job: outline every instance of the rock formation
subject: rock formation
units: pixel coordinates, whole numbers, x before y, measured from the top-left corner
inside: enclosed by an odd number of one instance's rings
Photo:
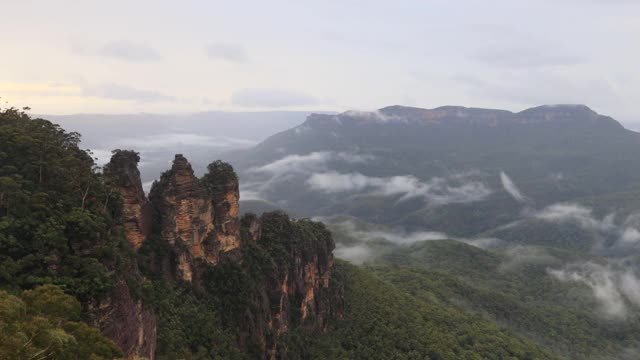
[[[104,172],[114,181],[123,199],[123,225],[131,245],[137,250],[149,236],[171,249],[166,253],[153,255],[159,263],[168,264],[169,274],[162,274],[165,279],[178,279],[189,282],[203,291],[211,291],[211,276],[205,285],[203,274],[214,272],[222,265],[233,268],[252,278],[253,288],[237,290],[247,296],[246,303],[253,305],[235,315],[244,329],[238,336],[238,346],[242,349],[248,342],[259,345],[264,359],[286,359],[287,349],[282,346],[281,336],[292,328],[301,328],[311,332],[326,330],[328,318],[341,312],[340,296],[330,285],[334,243],[330,234],[324,225],[307,220],[292,220],[282,212],[267,213],[260,217],[252,214],[239,218],[239,193],[238,178],[231,166],[221,161],[212,162],[204,176],[198,180],[188,160],[180,154],[176,155],[172,166],[153,187],[147,201],[142,190],[136,165],[139,158],[136,153],[118,151]],[[156,342],[155,317],[130,296],[126,282],[117,285],[108,302],[96,305],[100,328],[118,344],[127,355],[143,355],[152,358]],[[153,235],[148,232],[148,206],[153,208],[155,225]],[[249,259],[266,258],[266,262],[244,261],[245,255]]]
[[[257,241],[258,246],[268,251],[274,260],[277,268],[267,275],[267,279],[260,290],[260,295],[264,300],[257,303],[268,304],[268,308],[264,308],[264,314],[259,314],[258,318],[264,317],[264,328],[258,330],[255,334],[262,334],[266,359],[286,358],[286,349],[278,348],[278,338],[292,328],[301,327],[309,332],[326,331],[327,319],[333,316],[339,316],[342,310],[341,295],[337,289],[330,287],[330,279],[333,262],[332,251],[335,245],[330,233],[322,224],[306,220],[291,220],[285,213],[279,212],[265,213],[259,220],[253,215],[248,215],[243,218],[243,229],[249,241]]]
[[[157,339],[156,335],[157,327],[155,315],[148,308],[144,307],[141,300],[134,300],[131,295],[129,287],[124,280],[119,280],[108,298],[94,306],[93,312],[96,317],[94,322],[104,335],[112,339],[129,359],[143,357],[151,360],[155,360],[156,343]]]
[[[113,184],[120,193],[122,200],[123,222],[127,238],[132,247],[135,249],[139,248],[146,239],[150,232],[151,228],[151,208],[143,190],[139,172],[137,165],[140,159],[138,154],[132,151],[123,151],[117,150],[113,155],[110,162],[106,165],[104,171],[106,176]]]
[[[176,250],[177,260],[177,274],[182,280],[193,281],[193,264],[196,259],[215,265],[226,255],[237,255],[240,244],[240,229],[238,217],[239,199],[238,180],[231,168],[232,176],[226,177],[210,166],[210,172],[201,180],[196,177],[190,164],[182,155],[178,154],[175,158],[171,169],[163,174],[160,180],[151,190],[150,198],[158,214],[161,236],[165,240]]]
[[[108,296],[95,302],[90,305],[90,312],[93,317],[92,321],[103,333],[114,341],[128,358],[144,357],[151,360],[155,359],[157,326],[155,316],[151,310],[138,299],[132,297],[132,290],[126,279],[134,279],[137,284],[142,278],[135,259],[121,265],[127,269],[117,277],[116,283]],[[152,208],[144,193],[137,165],[140,159],[136,152],[123,150],[115,150],[110,162],[105,166],[104,173],[107,180],[120,194],[122,202],[122,215],[121,222],[126,237],[132,248],[137,249],[141,247],[151,233],[152,217]]]

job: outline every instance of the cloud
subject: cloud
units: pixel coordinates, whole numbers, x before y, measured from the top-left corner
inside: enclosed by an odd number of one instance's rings
[[[570,203],[557,203],[549,206],[539,211],[533,212],[527,215],[534,218],[555,223],[573,223],[584,229],[596,232],[598,240],[593,244],[592,252],[605,256],[612,257],[624,257],[628,255],[630,251],[635,251],[640,250],[640,213],[629,214],[624,221],[616,222],[616,213],[610,213],[600,218],[596,217],[593,213],[592,209],[581,205]]]
[[[70,84],[52,83],[23,83],[9,82],[7,83],[0,83],[0,93],[5,94],[36,96],[77,96],[80,90],[79,87]]]
[[[142,102],[169,102],[177,100],[174,97],[165,95],[156,91],[144,90],[124,85],[112,83],[105,83],[107,84],[102,84],[90,86],[85,86],[82,90],[82,95],[117,100],[128,100]]]
[[[92,157],[92,158],[96,159],[95,161],[98,166],[102,166],[108,163],[110,160],[113,154],[110,150],[100,149],[91,149]]]
[[[150,180],[152,181],[147,181],[143,183],[142,184],[143,190],[146,194],[150,194],[149,193],[153,184],[155,180]]]
[[[243,193],[250,192],[253,199],[262,199],[262,194],[267,191],[275,183],[284,181],[296,176],[302,177],[302,182],[312,173],[320,171],[326,171],[332,162],[338,162],[350,164],[354,164],[367,162],[373,159],[372,155],[343,152],[321,151],[301,155],[295,154],[289,155],[262,166],[254,167],[248,169],[249,181],[245,181],[241,184]]]
[[[241,63],[248,61],[248,56],[244,48],[236,44],[224,43],[214,43],[206,46],[205,50],[207,55],[211,59],[219,59],[232,62]]]
[[[233,149],[244,148],[253,146],[257,143],[251,140],[220,136],[211,136],[188,133],[169,133],[162,134],[121,139],[116,142],[117,147],[144,149],[148,149],[174,147],[197,147],[216,148]]]
[[[516,269],[523,265],[537,264],[548,265],[552,265],[558,260],[545,250],[537,247],[521,246],[508,247],[504,252],[504,259],[499,268],[504,271],[508,271]]]
[[[240,192],[242,201],[253,201],[251,200],[260,201],[268,201],[262,197],[260,191],[250,189],[252,188],[250,187],[247,188],[243,183],[241,183],[240,187]]]
[[[602,219],[597,219],[593,214],[592,209],[577,204],[567,203],[557,203],[549,206],[540,211],[536,212],[533,217],[548,221],[560,223],[565,222],[573,222],[584,228],[606,232],[616,229],[614,222],[614,215],[610,214]]]
[[[341,152],[322,151],[320,152],[314,152],[303,155],[295,154],[286,156],[273,162],[263,166],[250,168],[248,171],[254,173],[265,173],[277,176],[294,173],[307,173],[326,168],[327,163],[331,161],[339,161],[352,164],[357,163],[364,163],[374,158],[370,155]]]
[[[374,252],[372,248],[366,244],[346,245],[340,243],[335,245],[336,246],[333,252],[336,257],[341,259],[346,260],[354,264],[359,265],[370,259],[374,256]]]
[[[336,248],[334,252],[337,257],[357,264],[362,263],[389,250],[389,245],[398,246],[407,246],[418,242],[450,239],[462,242],[481,248],[494,247],[502,241],[495,238],[460,238],[452,237],[443,232],[431,231],[417,231],[411,232],[399,227],[390,229],[350,219],[336,221],[330,218],[318,217],[313,220],[325,222],[336,237]],[[347,241],[342,241],[345,235],[349,237]]]
[[[439,204],[480,201],[492,193],[483,183],[476,181],[471,181],[457,185],[443,178],[436,177],[424,182],[411,175],[387,177],[371,177],[356,173],[349,173],[345,174],[332,171],[321,173],[315,173],[306,182],[312,190],[328,193],[355,192],[365,192],[375,195],[391,196],[400,195],[400,201],[412,198],[421,197],[433,204]]]
[[[357,117],[360,121],[364,120],[374,122],[385,123],[389,122],[402,123],[408,123],[408,118],[400,116],[391,114],[386,114],[378,110],[374,111],[369,111],[349,110],[340,115],[345,116]],[[334,116],[335,121],[340,122],[339,115]]]
[[[73,44],[72,49],[75,54],[85,55],[98,56],[134,62],[155,62],[161,60],[162,56],[152,47],[146,44],[127,41],[111,41],[97,47],[90,46],[83,44]]]
[[[595,107],[609,108],[613,106],[620,107],[626,106],[619,82],[615,79],[593,76],[587,76],[552,68],[537,68],[523,71],[515,71],[501,72],[491,77],[490,81],[485,77],[481,78],[471,74],[459,74],[451,78],[464,86],[469,96],[494,101],[507,102],[529,106],[558,103],[589,104]]]
[[[428,241],[448,239],[447,235],[441,232],[421,231],[408,233],[398,229],[397,232],[379,231],[355,231],[354,235],[359,238],[366,240],[364,241],[382,240],[390,242],[396,245],[407,245],[422,241]]]
[[[620,270],[610,266],[606,266],[590,262],[586,263],[572,264],[563,269],[558,270],[554,269],[548,269],[548,273],[553,277],[561,281],[568,282],[577,282],[585,284],[590,288],[595,299],[599,304],[602,314],[608,317],[624,320],[629,310],[629,305],[640,306],[640,280],[635,273],[630,270]]]
[[[526,202],[526,198],[521,192],[509,176],[501,170],[500,177],[503,187],[516,201],[521,202]]]
[[[469,29],[482,42],[477,42],[478,47],[473,48],[467,58],[502,69],[525,69],[566,66],[575,66],[586,62],[587,57],[580,55],[579,48],[572,49],[573,43],[563,43],[560,38],[542,38],[533,33],[521,31],[521,29],[501,24],[481,25],[472,25]]]
[[[236,106],[249,107],[278,108],[283,107],[313,105],[318,104],[318,99],[304,93],[294,91],[277,89],[255,88],[251,88],[249,89],[242,89],[237,91],[232,94],[231,103]]]
[[[579,56],[563,53],[556,51],[547,51],[538,48],[518,46],[494,46],[496,47],[484,48],[475,53],[472,58],[484,63],[499,67],[512,68],[528,68],[558,66],[569,66],[584,63],[585,59]]]

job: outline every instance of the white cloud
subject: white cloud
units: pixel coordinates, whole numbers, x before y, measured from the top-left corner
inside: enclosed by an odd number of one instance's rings
[[[500,46],[480,49],[472,58],[488,64],[501,68],[515,68],[519,69],[558,66],[568,66],[580,64],[586,61],[584,58],[571,54],[554,51],[543,51],[539,48],[522,46],[514,46],[510,47]]]
[[[381,231],[355,231],[354,235],[369,241],[377,239],[388,241],[398,245],[407,245],[422,241],[443,240],[449,237],[445,234],[440,232],[424,231],[412,232],[408,233],[398,229],[397,232]]]
[[[630,245],[634,245],[640,242],[640,231],[634,228],[628,227],[626,228],[625,228],[620,239],[620,240],[623,244]]]
[[[393,196],[401,196],[400,201],[412,198],[420,197],[433,204],[438,204],[479,201],[487,197],[491,192],[483,183],[476,181],[470,181],[457,185],[443,178],[436,177],[424,182],[411,175],[387,177],[371,177],[356,173],[350,173],[344,174],[333,171],[313,174],[306,182],[312,190],[328,193],[353,192],[366,192],[374,195]]]
[[[263,193],[269,190],[270,186],[276,183],[290,179],[295,176],[306,178],[311,174],[318,171],[326,171],[332,162],[338,162],[351,164],[364,163],[374,159],[372,155],[343,152],[321,151],[301,155],[295,154],[289,155],[262,166],[253,167],[247,170],[247,175],[249,175],[249,180],[243,183],[244,192],[250,192],[252,197],[259,199],[263,199]]]
[[[134,62],[153,62],[161,60],[162,57],[154,48],[147,44],[128,41],[111,41],[96,47],[92,45],[78,43],[74,43],[72,49],[74,53],[82,55],[88,55],[99,56]]]
[[[272,108],[277,108],[295,106],[315,105],[318,104],[318,100],[312,96],[301,92],[289,90],[261,88],[250,88],[236,91],[232,95],[231,101],[233,105],[245,107]]]
[[[389,115],[377,110],[375,111],[368,111],[350,110],[343,113],[343,115],[349,116],[356,117],[360,120],[364,120],[374,122],[386,123],[391,121],[396,122],[407,123],[408,121],[407,117],[402,117],[394,115]],[[334,116],[335,121],[340,122],[339,116]]]
[[[143,183],[142,184],[143,189],[146,194],[150,194],[149,193],[153,184],[155,180],[151,180]]]
[[[265,173],[277,176],[289,173],[307,173],[326,168],[327,163],[334,161],[339,161],[347,163],[364,163],[374,158],[370,155],[341,152],[322,151],[320,152],[314,152],[303,155],[294,154],[286,156],[271,163],[258,167],[251,168],[247,171],[254,173]]]
[[[500,245],[503,241],[497,238],[452,238],[465,243],[469,245],[483,249],[495,247]],[[451,238],[453,237],[448,237]]]
[[[98,166],[102,166],[106,164],[110,161],[112,154],[113,153],[109,150],[99,149],[91,149],[92,157],[98,160],[95,160]]]
[[[534,214],[534,217],[540,219],[548,221],[561,223],[564,222],[572,222],[576,223],[584,228],[602,231],[607,231],[615,229],[614,218],[613,214],[608,215],[601,220],[596,218],[593,214],[592,209],[577,204],[567,203],[559,203],[557,204],[553,204]]]
[[[125,138],[117,141],[116,145],[119,147],[143,149],[178,147],[183,147],[187,146],[194,147],[199,147],[233,149],[255,146],[256,142],[251,140],[230,137],[201,135],[190,133],[168,133],[162,134],[129,138]]]
[[[568,203],[558,203],[549,206],[539,211],[530,214],[533,218],[556,223],[572,223],[577,225],[586,230],[595,231],[599,238],[593,246],[592,251],[599,254],[616,257],[625,256],[632,250],[636,250],[640,249],[640,214],[631,214],[622,222],[616,222],[616,217],[614,212],[600,218],[595,216],[592,209],[578,204]]]
[[[114,41],[106,44],[100,49],[99,54],[105,56],[126,60],[142,62],[153,61],[157,61],[162,58],[156,50],[148,45],[139,43],[135,43],[127,41]]]
[[[549,254],[546,250],[536,247],[522,246],[513,246],[505,250],[504,260],[500,266],[501,270],[512,270],[518,268],[523,265],[534,264],[550,264],[555,261],[555,258]]]
[[[322,217],[316,217],[314,220],[326,223],[337,238],[336,248],[334,253],[337,257],[354,263],[359,264],[371,259],[387,250],[389,245],[400,246],[405,246],[424,241],[432,241],[449,239],[463,242],[469,245],[481,248],[487,248],[495,246],[501,243],[501,240],[496,238],[459,238],[450,236],[445,233],[436,231],[407,231],[401,227],[391,228],[383,228],[379,226],[349,219],[345,220],[335,221],[330,218]],[[340,243],[341,236],[346,234],[350,240],[348,243]]]
[[[363,263],[372,257],[374,253],[373,249],[366,244],[349,245],[340,244],[336,244],[336,247],[333,252],[336,257],[342,259],[346,260],[354,264],[358,265]]]
[[[121,84],[109,83],[102,84],[83,86],[81,95],[116,100],[125,100],[143,102],[168,102],[175,101],[175,98],[153,90],[148,90],[140,89]]]
[[[528,199],[524,196],[509,176],[505,172],[501,171],[500,173],[500,177],[503,187],[513,198],[519,202],[524,202]]]
[[[211,59],[220,59],[233,62],[245,62],[248,60],[248,56],[245,50],[242,46],[236,44],[224,43],[214,43],[206,46],[205,50],[207,55]]]
[[[572,264],[561,270],[549,269],[549,274],[558,280],[567,282],[569,281],[582,283],[586,285],[590,288],[595,299],[599,304],[601,312],[605,316],[622,320],[627,314],[629,310],[629,305],[640,306],[640,280],[635,273],[629,270],[619,270],[609,266],[605,266],[591,262],[579,264]]]

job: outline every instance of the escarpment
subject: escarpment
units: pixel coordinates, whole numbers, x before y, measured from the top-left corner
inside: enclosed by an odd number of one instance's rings
[[[131,289],[124,279],[119,279],[110,295],[102,301],[95,305],[93,312],[96,316],[95,322],[98,328],[118,345],[129,360],[141,357],[154,360],[157,343],[157,322],[156,317],[149,307],[145,305],[141,299],[135,299],[131,294]]]
[[[89,305],[92,321],[105,335],[113,340],[128,358],[144,357],[151,360],[155,359],[157,323],[155,315],[149,306],[138,297],[133,295],[139,292],[139,287],[143,280],[135,257],[123,257],[108,266],[114,269],[115,283],[108,296],[101,299],[97,299]],[[133,249],[137,249],[141,247],[151,233],[152,221],[152,208],[144,193],[137,165],[140,159],[138,152],[123,150],[115,150],[110,162],[104,167],[104,175],[112,189],[119,192],[122,212],[120,222],[127,240]],[[106,201],[114,197],[110,193]]]
[[[146,239],[151,230],[151,207],[144,193],[140,177],[140,173],[137,167],[140,157],[136,152],[128,151],[116,150],[113,155],[110,162],[105,166],[104,171],[106,177],[115,187],[120,193],[122,200],[122,215],[127,239],[134,249],[139,248]]]
[[[251,213],[239,218],[239,180],[231,166],[221,161],[212,162],[203,178],[196,177],[190,164],[184,156],[177,154],[171,167],[153,185],[147,201],[142,192],[135,157],[115,156],[108,168],[109,176],[115,179],[123,201],[124,228],[131,245],[139,251],[139,261],[150,261],[165,265],[149,268],[142,264],[143,272],[149,278],[161,279],[170,289],[180,283],[193,288],[195,294],[209,300],[206,306],[219,313],[224,320],[221,326],[228,329],[234,329],[237,349],[253,358],[274,359],[286,359],[288,348],[282,336],[291,331],[326,332],[328,319],[342,313],[341,292],[332,286],[331,277],[334,243],[330,233],[323,225],[306,219],[294,220],[282,212],[266,213],[259,217]],[[149,344],[155,344],[155,331],[142,329],[139,340],[115,338],[128,354]],[[114,301],[129,304],[129,310],[114,312],[111,317],[127,319],[133,316],[143,320],[148,317],[134,300],[125,298],[123,291],[120,297],[114,297]],[[146,231],[146,223],[146,205],[153,209],[153,230]],[[164,315],[158,307],[160,324]]]
[[[327,320],[331,317],[339,317],[342,311],[341,296],[339,290],[331,286],[331,270],[333,266],[333,258],[332,251],[335,246],[331,234],[322,224],[305,219],[291,220],[284,212],[264,213],[259,220],[260,227],[256,245],[270,253],[276,267],[266,272],[266,278],[260,291],[261,296],[269,300],[270,310],[266,312],[266,321],[264,342],[266,358],[273,359],[286,358],[287,349],[278,343],[278,338],[291,329],[298,327],[308,332],[325,331],[327,327]],[[256,232],[256,221],[244,221],[255,227],[253,232],[250,225],[247,234],[252,242]]]
[[[190,164],[184,156],[177,154],[171,169],[163,174],[159,182],[155,183],[150,192],[150,198],[156,211],[159,224],[161,238],[171,245],[176,255],[177,276],[183,280],[192,281],[195,262],[200,260],[213,265],[228,257],[239,260],[240,227],[238,217],[239,199],[238,178],[228,164],[228,173],[223,173],[222,162],[213,163],[209,167],[209,172],[201,180],[196,177]]]

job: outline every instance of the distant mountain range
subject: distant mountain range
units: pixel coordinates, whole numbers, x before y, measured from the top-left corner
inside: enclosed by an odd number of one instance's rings
[[[626,129],[611,117],[600,115],[584,105],[555,105],[537,107],[514,113],[509,111],[446,106],[434,109],[392,106],[373,112],[347,112],[339,114],[312,114],[302,124],[272,136],[255,146],[226,157],[239,170],[245,210],[285,208],[299,216],[350,216],[367,222],[402,228],[406,231],[435,231],[458,237],[505,236],[509,240],[510,229],[534,222],[550,223],[541,212],[557,203],[588,203],[591,197],[626,192],[628,202],[636,198],[636,190],[640,188],[640,162],[636,159],[640,149],[640,134]],[[617,211],[603,200],[579,211]],[[629,215],[629,211],[618,214],[620,222]],[[579,245],[589,248],[591,242]]]
[[[393,106],[375,111],[309,115],[306,121],[258,143],[228,140],[232,132],[214,133],[213,119],[204,120],[203,130],[175,128],[168,122],[139,133],[124,117],[114,122],[100,119],[90,141],[103,141],[105,149],[118,148],[102,170],[78,146],[78,137],[43,119],[34,119],[15,109],[0,110],[0,157],[8,162],[0,167],[0,304],[1,321],[13,330],[0,340],[0,358],[21,358],[22,354],[71,354],[79,358],[109,359],[117,357],[228,359],[638,359],[640,352],[640,171],[635,155],[640,148],[639,135],[581,105],[542,106],[521,112],[445,107],[431,110]],[[183,149],[210,163],[204,176],[198,177],[189,161],[179,153],[149,192],[144,192],[138,165],[153,179],[158,155]],[[217,158],[224,151],[239,173]],[[23,342],[35,331],[42,334],[31,344]],[[253,214],[280,208],[294,213],[291,218],[282,211]],[[31,326],[36,318],[47,331]]]
[[[40,115],[69,130],[82,133],[82,147],[91,149],[101,166],[110,160],[112,149],[118,148],[135,150],[142,153],[141,169],[142,179],[148,191],[152,180],[157,179],[167,166],[167,159],[172,158],[175,153],[182,153],[190,159],[197,173],[202,174],[211,159],[221,157],[225,152],[254,146],[269,136],[297,125],[304,121],[310,112],[292,111],[237,112],[210,111],[188,114],[82,114],[60,115]]]

